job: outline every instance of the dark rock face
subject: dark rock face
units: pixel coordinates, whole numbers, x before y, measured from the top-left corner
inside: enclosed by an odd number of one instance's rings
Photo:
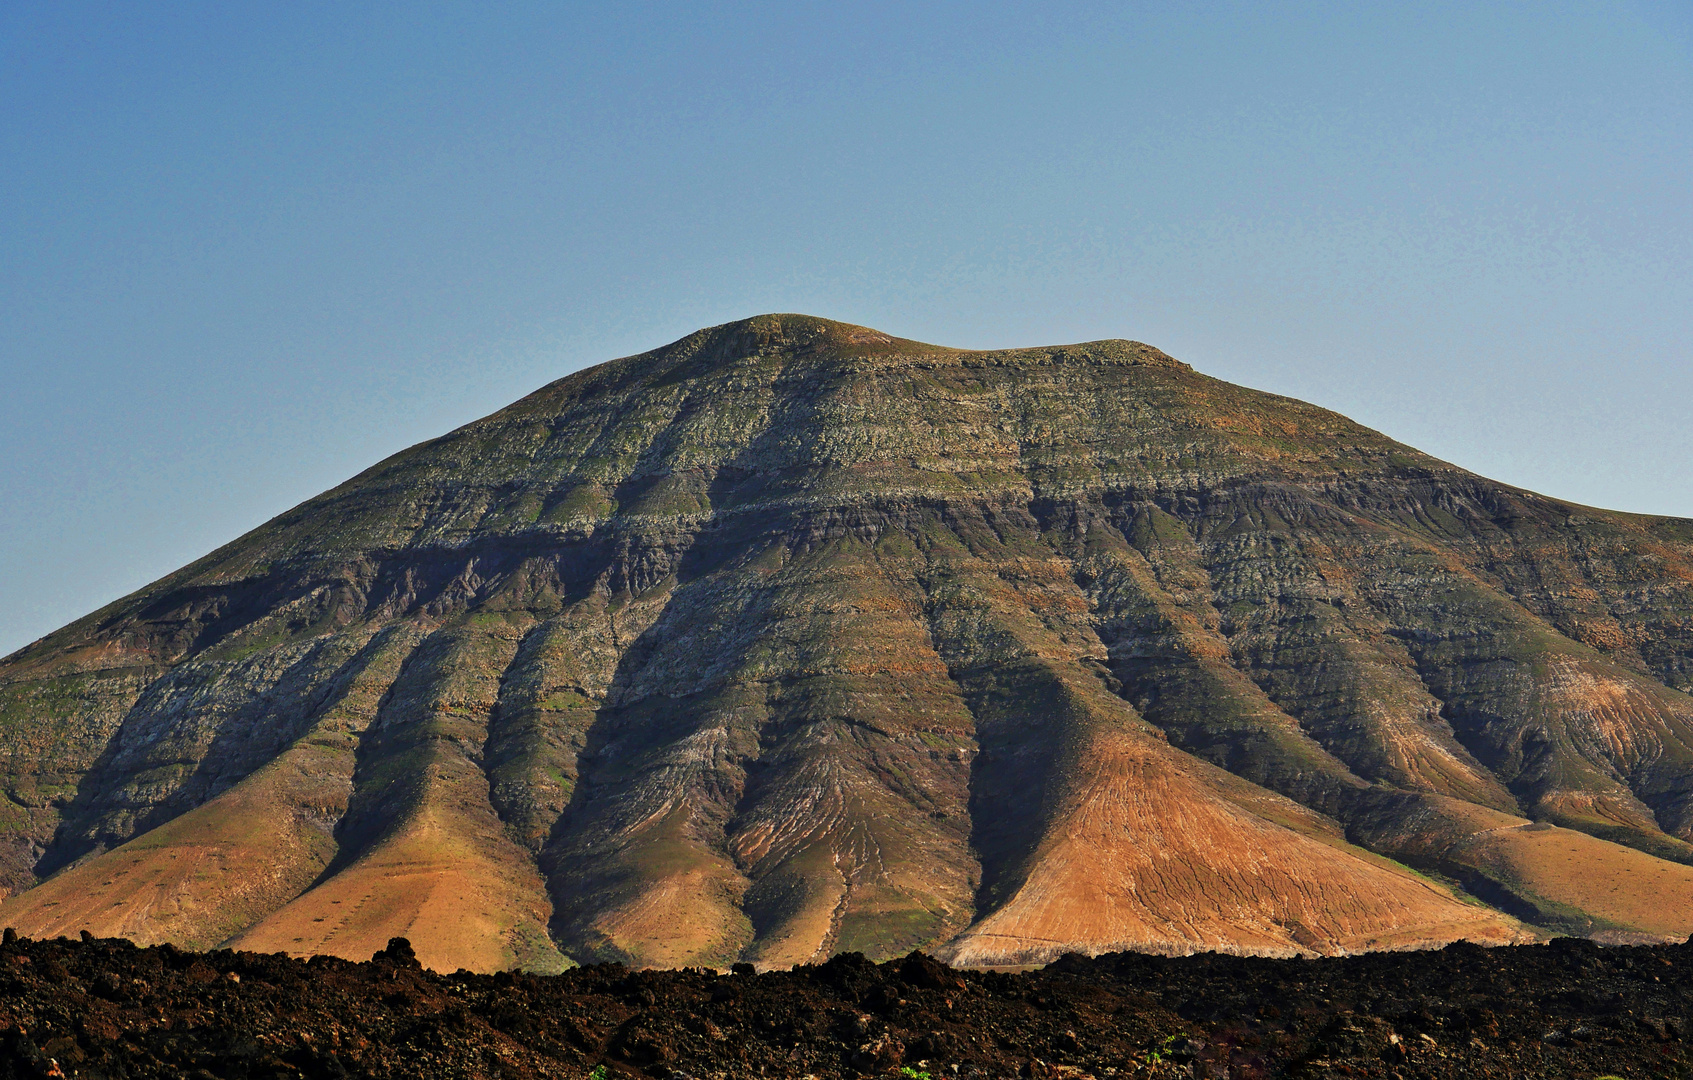
[[[949,350],[804,316],[764,316],[564,378],[493,416],[399,454],[188,567],[0,662],[3,922],[39,935],[87,929],[145,940],[365,957],[403,935],[430,968],[552,970],[574,961],[783,966],[853,950],[884,958],[925,947],[958,964],[1038,963],[1068,951],[1223,949],[1280,955],[1518,939],[1542,927],[1629,941],[1693,932],[1693,523],[1579,508],[1482,480],[1318,408],[1207,379],[1146,345],[1117,341],[997,353]]]
[[[674,1078],[924,1076],[974,1080],[1123,1078],[1130,1080],[1317,1078],[1506,1078],[1681,1077],[1693,1071],[1693,960],[1686,945],[1604,948],[1577,939],[1497,949],[1470,947],[1313,960],[1282,960],[1219,955],[1066,957],[1042,970],[1023,973],[951,971],[919,953],[877,966],[858,954],[773,972],[636,971],[611,963],[549,976],[428,972],[393,944],[366,963],[224,950],[202,953],[116,941],[14,940],[0,947],[0,1077],[216,1077],[531,1078]]]

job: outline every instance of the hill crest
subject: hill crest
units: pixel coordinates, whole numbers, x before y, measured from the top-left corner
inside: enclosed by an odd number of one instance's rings
[[[1279,955],[1520,939],[1558,930],[1631,941],[1686,936],[1693,857],[1693,539],[1688,523],[1580,509],[1476,477],[1318,407],[1222,383],[1134,341],[990,351],[951,350],[808,316],[770,315],[724,325],[560,379],[491,416],[399,453],[154,584],[0,661],[0,874],[9,890],[0,919],[34,935],[72,931],[353,956],[405,935],[431,966],[550,968],[574,960],[783,966],[845,950],[892,956],[919,946],[976,965],[1036,963],[1065,951],[1218,949]],[[1631,885],[1619,891],[1581,870],[1598,866]]]

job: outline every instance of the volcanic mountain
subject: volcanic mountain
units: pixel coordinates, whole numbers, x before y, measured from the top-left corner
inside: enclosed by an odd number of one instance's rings
[[[653,966],[804,963],[854,949],[877,959],[922,947],[956,964],[1014,965],[1116,949],[1314,954],[1580,933],[1617,941],[1685,937],[1693,918],[1693,522],[1590,510],[1482,479],[1314,406],[1207,378],[1149,346],[1125,341],[988,352],[935,347],[817,318],[777,314],[703,330],[669,346],[570,375],[491,416],[393,457],[181,570],[0,661],[1,922],[31,936],[76,934],[362,958],[402,934],[431,968],[550,970],[599,959]]]

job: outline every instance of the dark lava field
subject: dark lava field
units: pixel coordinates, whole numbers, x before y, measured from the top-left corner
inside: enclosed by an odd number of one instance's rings
[[[1580,938],[1498,949],[1456,944],[1441,951],[1373,954],[1341,959],[1267,960],[1218,955],[1069,957],[1029,973],[954,971],[918,953],[877,966],[854,954],[786,972],[635,971],[616,965],[581,968],[557,976],[436,974],[421,968],[402,939],[366,963],[221,950],[204,954],[106,939],[31,941],[8,933],[0,951],[0,1077],[280,1078],[285,1077],[667,1078],[834,1077],[972,1078],[1287,1077],[1693,1077],[1693,945],[1602,948]]]

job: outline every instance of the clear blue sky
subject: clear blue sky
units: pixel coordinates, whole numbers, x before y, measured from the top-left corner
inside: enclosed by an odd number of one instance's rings
[[[574,368],[662,344],[698,327],[766,311],[805,311],[950,345],[995,347],[1126,336],[1154,343],[1212,375],[1322,403],[1468,468],[1561,497],[1633,511],[1693,515],[1693,11],[1683,0],[1608,3],[1030,4],[113,3],[13,0],[0,15],[0,653],[144,584],[404,446],[481,415]]]

